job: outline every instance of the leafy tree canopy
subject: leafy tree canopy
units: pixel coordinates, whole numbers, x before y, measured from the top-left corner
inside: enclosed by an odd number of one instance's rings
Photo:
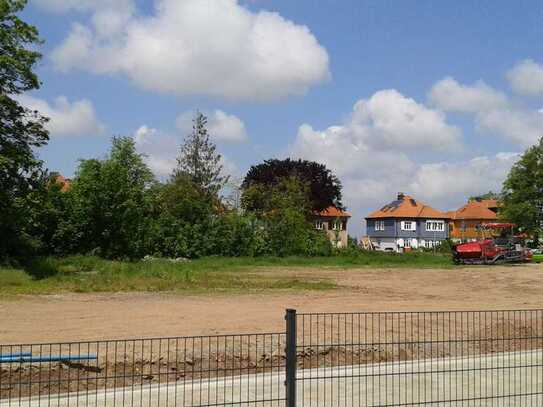
[[[543,137],[537,145],[531,147],[525,152],[517,163],[511,169],[503,185],[502,198],[502,216],[525,230],[537,233],[540,231],[543,218]]]
[[[480,195],[476,195],[469,198],[469,200],[492,200],[492,199],[496,200],[500,200],[502,198],[501,197],[500,193],[492,192],[494,191],[490,191],[488,192]]]
[[[37,29],[21,20],[17,15],[25,6],[26,0],[0,0],[0,214],[0,236],[10,236],[0,241],[0,258],[20,255],[24,250],[30,220],[37,201],[35,194],[43,187],[44,177],[40,161],[35,157],[33,149],[48,143],[48,133],[43,126],[48,121],[37,112],[26,109],[17,101],[16,96],[30,90],[39,88],[40,82],[33,70],[42,55],[34,49],[41,43]]]
[[[308,186],[307,198],[309,203],[310,209],[319,211],[333,205],[342,208],[341,195],[342,186],[339,180],[325,165],[311,161],[303,160],[293,160],[288,158],[283,160],[273,159],[267,160],[263,163],[251,167],[248,172],[243,182],[242,186],[245,195],[251,187],[257,186],[262,190],[275,187],[287,179],[292,178],[298,179],[302,184]],[[263,209],[264,200],[251,200],[246,197],[244,201],[245,210],[258,211]]]
[[[76,250],[83,253],[95,250],[106,257],[139,257],[143,251],[141,235],[145,233],[145,223],[151,209],[151,198],[148,193],[154,181],[153,175],[145,164],[141,155],[136,152],[133,139],[127,137],[114,137],[109,156],[104,160],[91,159],[82,161],[72,184],[70,192],[71,204],[71,216],[64,230],[68,241],[72,235],[77,241],[73,243]]]

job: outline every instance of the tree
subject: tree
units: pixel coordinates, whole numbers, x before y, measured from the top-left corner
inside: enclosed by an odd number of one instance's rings
[[[542,213],[543,203],[543,137],[537,145],[533,146],[526,151],[515,165],[511,169],[503,185],[502,198],[502,205],[501,216],[527,231],[537,235],[540,231],[543,219]]]
[[[31,249],[28,245],[31,239],[28,233],[30,214],[36,201],[30,197],[43,189],[45,178],[41,163],[34,154],[34,149],[48,143],[48,133],[44,127],[47,120],[37,112],[26,109],[17,101],[16,96],[30,90],[39,88],[40,82],[33,70],[42,55],[34,49],[41,43],[37,29],[21,20],[17,15],[25,6],[26,0],[0,0],[0,214],[0,237],[0,259],[10,256],[27,255]]]
[[[154,177],[144,162],[142,156],[136,152],[133,139],[127,137],[114,137],[109,155],[105,160],[89,159],[81,162],[70,190],[70,216],[60,228],[59,233],[63,233],[66,241],[72,240],[73,242],[69,250],[83,253],[92,252],[108,257],[121,257],[136,258],[145,254],[144,244],[151,207],[151,199],[150,192],[154,182]]]
[[[488,192],[483,194],[470,197],[469,200],[500,200],[501,198],[500,194],[492,191],[490,191]]]
[[[184,174],[189,176],[193,182],[204,190],[212,195],[217,195],[220,190],[228,181],[229,177],[222,175],[223,171],[223,166],[221,163],[222,156],[216,151],[216,146],[210,139],[207,129],[207,118],[200,112],[196,112],[193,122],[192,132],[187,136],[180,150],[180,153],[177,159],[177,167],[174,172],[174,176],[178,176]]]
[[[307,197],[309,204],[311,210],[320,211],[330,206],[343,207],[341,201],[342,197],[341,192],[342,187],[339,180],[325,165],[311,161],[301,160],[292,160],[288,158],[284,160],[271,159],[250,168],[243,182],[242,186],[244,193],[249,190],[251,186],[259,186],[264,189],[274,187],[282,182],[286,179],[294,177],[309,188]],[[253,211],[257,211],[262,209],[263,201],[245,199],[245,209]]]

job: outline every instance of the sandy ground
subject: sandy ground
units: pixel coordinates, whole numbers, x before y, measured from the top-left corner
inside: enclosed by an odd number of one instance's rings
[[[519,265],[513,266],[478,267],[437,270],[385,269],[351,269],[347,270],[305,269],[273,269],[258,271],[264,273],[292,273],[300,278],[319,277],[334,279],[341,287],[335,290],[320,292],[186,296],[169,294],[75,294],[48,296],[19,297],[15,299],[0,299],[0,344],[174,336],[253,332],[272,332],[284,330],[284,309],[295,308],[301,312],[398,311],[525,309],[543,308],[543,265]]]

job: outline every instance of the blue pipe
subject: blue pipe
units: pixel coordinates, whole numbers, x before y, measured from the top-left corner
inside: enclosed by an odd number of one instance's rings
[[[0,363],[26,363],[49,362],[58,362],[73,361],[92,360],[96,360],[97,356],[93,354],[88,355],[68,356],[57,355],[45,356],[18,356],[12,357],[0,358]]]
[[[32,353],[30,352],[18,352],[18,353],[0,354],[0,359],[17,357],[24,356],[32,356]]]

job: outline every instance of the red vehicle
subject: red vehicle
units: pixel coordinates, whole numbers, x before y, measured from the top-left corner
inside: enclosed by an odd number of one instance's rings
[[[482,234],[482,238],[477,241],[460,244],[453,247],[453,261],[457,264],[489,264],[512,263],[528,262],[532,260],[532,255],[530,251],[523,246],[521,237],[513,235],[514,224],[508,223],[488,223],[480,225],[480,230]],[[500,236],[495,236],[498,231]]]

